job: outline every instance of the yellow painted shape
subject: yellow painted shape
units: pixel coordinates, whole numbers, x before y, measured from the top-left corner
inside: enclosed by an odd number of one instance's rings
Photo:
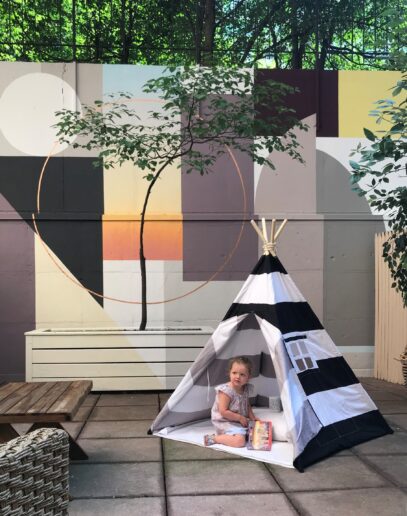
[[[140,214],[144,201],[149,182],[143,178],[147,172],[139,169],[129,162],[126,162],[120,167],[116,167],[104,171],[104,212],[109,215],[114,214]],[[181,213],[181,170],[174,163],[164,171],[154,186],[149,200],[148,209],[148,213],[170,214]]]
[[[117,327],[116,323],[108,316],[104,310],[90,294],[71,280],[73,276],[63,264],[49,248],[45,249],[43,245],[36,234],[35,239],[35,268],[36,328],[65,327],[94,327],[98,326],[111,327]],[[48,253],[54,258],[52,259]],[[58,266],[53,260],[57,262]]]
[[[378,100],[388,98],[393,99],[392,94],[392,88],[401,78],[401,72],[395,71],[339,71],[338,78],[338,99],[339,137],[364,137],[363,127],[375,131],[388,128],[388,124],[376,124],[375,117],[370,117],[368,113],[376,107],[374,103]],[[401,96],[393,98],[399,101],[402,101]]]
[[[98,327],[111,328],[119,328],[118,324],[114,321],[87,291],[70,280],[73,276],[51,250],[35,235],[35,279],[36,329],[49,328],[94,328]],[[125,335],[115,335],[110,337],[113,346],[120,346],[133,347]],[[134,362],[144,362],[143,356],[134,348]],[[145,366],[150,370],[150,375],[155,376],[154,372],[146,362]]]

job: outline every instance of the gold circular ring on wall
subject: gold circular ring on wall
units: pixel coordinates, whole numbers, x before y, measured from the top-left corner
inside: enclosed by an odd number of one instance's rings
[[[40,214],[40,200],[42,184],[48,163],[58,142],[55,142],[44,162],[37,185],[36,208],[36,213],[32,214],[34,230],[46,252],[56,266],[68,279],[79,287],[96,297],[121,303],[141,305],[142,301],[132,301],[105,295],[88,288],[78,281],[76,277],[71,274],[61,265],[42,238],[38,228],[36,217]],[[147,301],[147,305],[162,304],[178,300],[188,296],[196,292],[204,287],[214,280],[223,270],[230,261],[234,254],[241,240],[246,221],[247,209],[247,196],[241,170],[235,156],[230,148],[226,144],[226,149],[233,163],[241,184],[243,200],[243,213],[242,222],[238,236],[230,252],[220,267],[207,280],[196,287],[190,290],[185,293],[175,297],[157,301]]]

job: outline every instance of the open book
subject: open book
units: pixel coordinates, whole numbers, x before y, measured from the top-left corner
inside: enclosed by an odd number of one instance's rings
[[[271,450],[272,442],[272,421],[249,421],[248,432],[248,436],[247,449],[254,450],[260,450],[267,451]]]

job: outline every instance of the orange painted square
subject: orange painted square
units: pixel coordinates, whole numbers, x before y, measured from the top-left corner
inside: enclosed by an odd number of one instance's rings
[[[167,220],[163,221],[155,220],[150,220],[145,223],[144,230],[144,253],[147,260],[182,260],[182,220]],[[139,242],[140,220],[110,220],[103,220],[103,260],[139,260]]]

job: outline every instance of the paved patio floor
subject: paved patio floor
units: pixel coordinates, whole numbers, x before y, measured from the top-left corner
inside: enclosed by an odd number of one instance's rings
[[[80,409],[75,421],[66,425],[66,429],[76,437],[89,456],[89,461],[72,463],[70,469],[70,491],[73,499],[70,505],[70,516],[125,516],[129,515],[162,516],[208,516],[272,515],[353,516],[407,516],[407,388],[370,378],[365,378],[362,382],[394,430],[394,434],[377,439],[336,455],[310,467],[302,474],[295,470],[238,458],[234,456],[195,446],[147,436],[147,429],[169,394],[91,394]]]

